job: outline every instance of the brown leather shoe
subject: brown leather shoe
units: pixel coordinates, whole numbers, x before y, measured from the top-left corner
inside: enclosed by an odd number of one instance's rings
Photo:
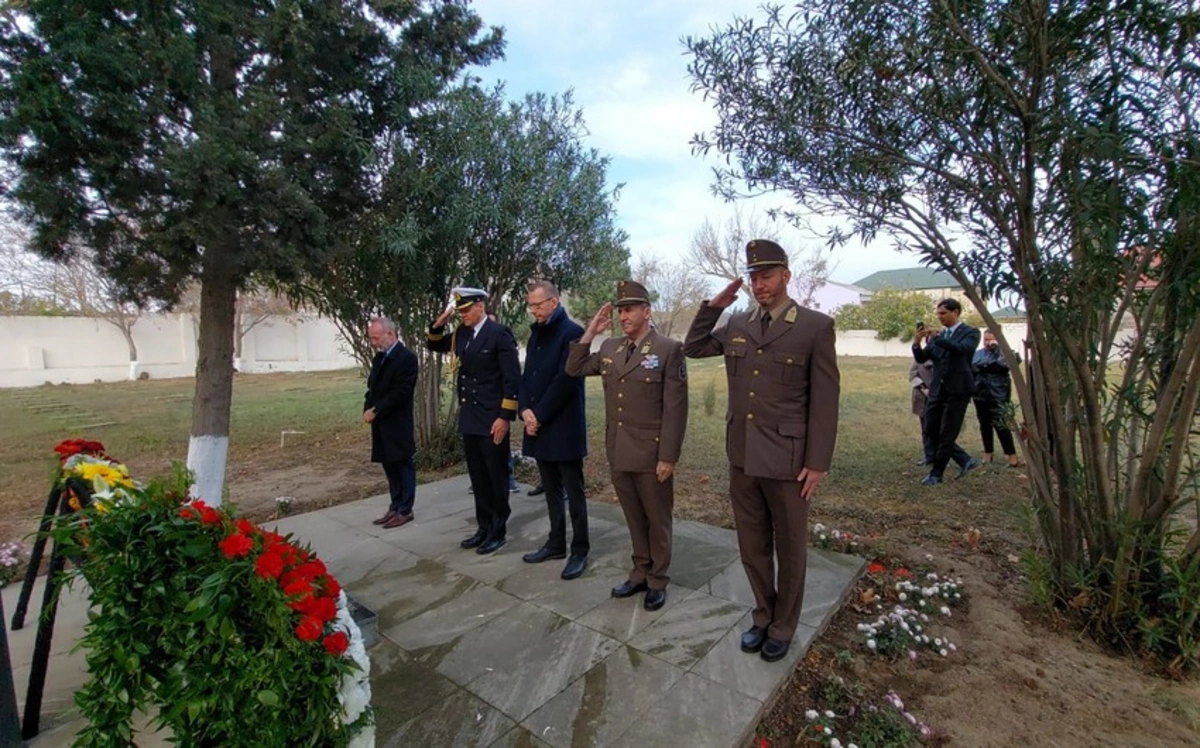
[[[381,526],[385,529],[391,529],[400,527],[412,521],[413,519],[413,514],[405,515],[397,513],[395,515]]]
[[[389,510],[385,515],[372,521],[372,524],[377,525],[383,525],[397,516],[397,514],[395,511]]]

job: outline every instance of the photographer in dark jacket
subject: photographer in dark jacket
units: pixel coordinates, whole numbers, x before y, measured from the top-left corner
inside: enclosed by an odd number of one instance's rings
[[[1009,467],[1020,467],[1012,434],[1006,424],[1006,413],[1011,397],[1011,380],[1009,364],[999,349],[994,334],[989,330],[983,333],[983,347],[974,354],[972,367],[977,387],[973,400],[979,424],[984,451],[983,458],[984,463],[993,461],[994,443],[993,434],[998,436]]]

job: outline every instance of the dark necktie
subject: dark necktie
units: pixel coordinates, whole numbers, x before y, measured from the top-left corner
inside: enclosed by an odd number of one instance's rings
[[[771,321],[771,316],[769,312],[767,312],[762,315],[761,322],[761,331],[762,335],[766,335],[769,329]]]
[[[633,354],[633,353],[636,348],[636,343],[630,342],[625,349],[625,362],[628,363]]]

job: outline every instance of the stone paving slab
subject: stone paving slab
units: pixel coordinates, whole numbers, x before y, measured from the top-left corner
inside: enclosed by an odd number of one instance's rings
[[[544,498],[514,492],[508,544],[494,555],[481,556],[457,544],[474,530],[474,510],[466,475],[419,486],[414,523],[387,531],[370,523],[387,509],[383,496],[281,519],[269,525],[311,544],[350,593],[377,614],[381,641],[370,650],[378,746],[486,746],[498,748],[653,745],[725,748],[744,744],[764,707],[787,680],[804,651],[834,613],[865,563],[859,558],[810,549],[804,612],[791,650],[784,662],[768,663],[740,651],[737,638],[749,626],[753,597],[737,554],[734,531],[677,519],[667,604],[657,612],[644,611],[640,596],[614,600],[608,591],[627,577],[632,550],[619,506],[589,503],[591,550],[587,572],[576,581],[559,578],[564,561],[524,564],[521,555],[542,545],[548,530]],[[71,712],[71,697],[84,678],[82,653],[69,652],[86,618],[84,598],[78,590],[68,594],[61,605],[46,695],[42,735],[27,744],[42,747],[66,746],[80,725]],[[9,632],[19,699],[23,701],[36,623],[32,616],[25,631]],[[139,746],[167,745],[160,735],[139,736]],[[4,589],[5,609],[11,613],[17,589]]]

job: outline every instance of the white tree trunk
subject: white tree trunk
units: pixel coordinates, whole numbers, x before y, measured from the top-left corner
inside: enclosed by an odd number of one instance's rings
[[[191,496],[195,499],[201,499],[213,507],[221,504],[228,447],[228,436],[201,435],[191,435],[189,443],[187,466],[196,478],[191,488]]]

